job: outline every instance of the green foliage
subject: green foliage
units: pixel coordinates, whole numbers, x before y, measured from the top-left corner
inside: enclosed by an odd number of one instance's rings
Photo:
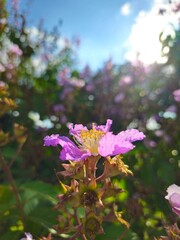
[[[25,221],[23,225],[19,217],[19,213],[16,208],[16,203],[10,187],[9,185],[1,185],[0,188],[1,197],[0,200],[0,224],[2,233],[7,233],[0,237],[0,239],[4,239],[8,237],[12,236],[12,239],[16,239],[25,232],[28,231],[35,235],[40,235],[47,234],[56,222],[57,213],[52,209],[56,202],[56,197],[58,193],[57,187],[53,187],[52,185],[37,181],[33,181],[18,185],[21,200],[23,205],[23,209],[25,217]]]
[[[105,235],[101,235],[100,237],[100,234],[97,238],[97,240],[102,240],[117,239],[121,237],[124,237],[121,239],[132,240],[140,240],[140,239],[135,232],[134,232],[130,230],[125,229],[122,225],[118,224],[113,224],[111,225],[107,223],[107,224],[103,226],[105,230],[106,234]]]

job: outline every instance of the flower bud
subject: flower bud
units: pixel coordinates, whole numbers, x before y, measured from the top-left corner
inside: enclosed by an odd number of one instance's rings
[[[92,213],[90,213],[87,217],[87,218],[84,225],[84,229],[85,233],[91,240],[95,239],[95,238],[98,233],[103,233],[103,228],[102,230],[101,222],[100,218],[99,218]]]
[[[18,143],[23,144],[24,144],[27,138],[27,133],[26,135],[27,131],[27,130],[28,129],[23,126],[16,123],[13,125],[14,134]]]
[[[9,139],[9,133],[4,133],[1,129],[0,131],[0,146],[3,146],[7,144]]]
[[[81,204],[82,204],[86,207],[91,207],[95,205],[96,205],[96,204],[98,200],[98,196],[96,192],[97,191],[92,190],[88,190],[88,191],[83,192],[80,198],[81,198],[80,200]]]
[[[80,196],[80,201],[81,205],[85,206],[83,207],[88,207],[90,208],[98,205],[98,202],[100,206],[101,204],[99,203],[101,203],[99,191],[96,187],[96,183],[97,182],[93,181],[91,183],[86,185],[86,184],[81,183],[80,186],[79,190]]]

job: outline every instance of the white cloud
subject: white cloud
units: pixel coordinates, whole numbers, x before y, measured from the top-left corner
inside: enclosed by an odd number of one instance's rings
[[[141,11],[138,15],[133,26],[132,27],[130,36],[128,40],[127,48],[130,48],[124,57],[128,60],[133,61],[137,58],[146,64],[150,64],[155,62],[162,63],[168,60],[166,58],[162,58],[161,53],[161,43],[159,39],[159,34],[165,30],[166,34],[175,34],[171,26],[170,28],[170,23],[173,23],[175,26],[178,22],[178,18],[176,14],[171,12],[166,13],[162,15],[158,14],[160,8],[168,10],[168,5],[164,4],[162,0],[154,0],[154,4],[152,8],[149,12]]]
[[[123,4],[120,10],[121,15],[128,16],[126,15],[130,15],[131,11],[131,4],[129,2],[125,2],[127,3]]]

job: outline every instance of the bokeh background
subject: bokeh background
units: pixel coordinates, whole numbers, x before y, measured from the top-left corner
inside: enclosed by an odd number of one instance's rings
[[[110,0],[89,1],[35,0],[31,1],[19,0],[0,0],[0,144],[1,148],[0,201],[0,240],[17,240],[24,236],[24,232],[29,232],[36,238],[46,235],[53,230],[53,225],[57,223],[57,212],[52,209],[57,200],[56,196],[61,192],[56,174],[62,168],[57,149],[43,147],[43,138],[47,135],[54,133],[62,135],[68,134],[68,123],[80,123],[90,126],[92,122],[103,125],[108,118],[113,120],[112,130],[116,133],[129,128],[136,128],[145,133],[146,139],[142,142],[136,144],[136,148],[124,156],[124,160],[133,172],[135,176],[131,177],[118,176],[113,180],[121,187],[125,189],[125,193],[113,197],[124,213],[124,217],[131,225],[124,238],[128,240],[149,240],[164,234],[164,224],[174,223],[177,219],[171,210],[165,198],[167,187],[171,184],[180,184],[180,27],[180,5],[178,1],[150,0],[143,1],[133,0],[127,1]],[[125,229],[123,225],[115,223],[105,225],[106,235],[99,236],[95,239],[117,239]]]

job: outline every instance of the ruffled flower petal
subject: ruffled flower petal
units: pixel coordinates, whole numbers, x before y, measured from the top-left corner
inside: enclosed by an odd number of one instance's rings
[[[102,131],[106,133],[109,132],[110,129],[112,124],[112,120],[111,119],[107,119],[106,125],[103,125],[95,126],[95,129],[98,130]]]
[[[59,135],[57,134],[53,134],[49,136],[46,136],[44,139],[44,146],[56,146],[61,143],[60,142]]]
[[[87,131],[88,130],[86,126],[84,126],[81,124],[74,124],[76,125],[72,124],[69,124],[68,128],[69,126],[69,133],[74,136],[78,135],[77,136],[81,133],[82,129],[83,131]]]
[[[143,133],[136,129],[128,129],[130,130],[122,131],[117,135],[126,141],[131,142],[137,141],[139,140],[143,140],[145,137],[144,133]]]
[[[168,201],[172,195],[172,194],[177,193],[180,195],[180,187],[175,184],[170,185],[167,189],[167,193],[168,193],[165,197]]]
[[[26,233],[25,231],[25,237],[20,239],[21,240],[34,240],[32,235],[30,233]]]
[[[129,142],[122,139],[117,135],[115,135],[110,132],[108,132],[105,136],[100,139],[98,150],[99,154],[104,157],[111,156],[112,156],[125,153],[133,149],[135,146]]]
[[[177,214],[179,217],[180,215],[180,208],[174,207],[173,209],[172,207],[173,212]]]
[[[180,194],[176,193],[174,193],[170,196],[169,200],[171,205],[176,207],[179,208],[180,208]]]
[[[168,194],[165,197],[169,202],[172,208],[172,211],[176,213],[179,217],[180,215],[180,187],[175,184],[173,184],[169,186],[167,190]]]
[[[61,160],[65,160],[78,161],[82,160],[91,155],[90,151],[83,151],[76,146],[68,137],[62,136],[61,138],[60,136],[60,141],[59,143],[62,147],[63,149],[61,150],[60,157]]]

